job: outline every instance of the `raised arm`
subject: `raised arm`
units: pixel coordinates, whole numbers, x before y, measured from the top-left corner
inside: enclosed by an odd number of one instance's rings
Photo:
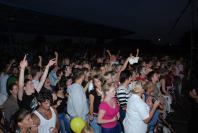
[[[121,72],[125,70],[129,61],[130,57],[128,57],[124,63],[121,68],[116,75],[115,80],[119,82],[119,80]]]
[[[109,50],[106,50],[107,53],[110,59],[111,62],[111,56],[112,56]]]
[[[28,64],[26,58],[26,54],[23,59],[20,63],[20,70],[19,79],[19,83],[18,98],[20,100],[22,100],[23,93],[24,83],[24,78],[25,68],[26,68]]]
[[[137,47],[136,52],[136,57],[140,56],[139,55],[139,49]]]
[[[42,76],[38,86],[39,87],[35,88],[38,93],[39,93],[45,81],[50,67],[54,64],[55,64],[56,60],[55,59],[51,59],[47,65]]]
[[[57,51],[54,52],[55,56],[55,64],[57,67],[58,63],[58,58],[59,56]]]
[[[42,56],[39,55],[38,57],[39,59],[38,66],[42,67]]]

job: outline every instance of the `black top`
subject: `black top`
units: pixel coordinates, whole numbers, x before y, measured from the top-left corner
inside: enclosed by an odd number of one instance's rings
[[[31,111],[35,110],[38,105],[38,102],[36,98],[38,94],[35,90],[35,93],[31,94],[32,95],[27,95],[25,92],[25,90],[22,97],[22,101],[21,102],[18,98],[18,103],[20,108],[23,108],[29,110],[27,111]]]
[[[93,95],[94,97],[94,101],[93,106],[94,110],[93,111],[94,113],[98,113],[99,109],[99,105],[101,100],[101,96],[98,95],[95,89],[94,89],[90,91],[90,95]]]
[[[67,98],[62,98],[58,97],[56,101],[54,101],[54,105],[55,103],[56,105],[59,100],[63,100],[62,101],[58,107],[56,109],[58,114],[62,113],[66,113],[67,105],[66,107],[67,103]]]

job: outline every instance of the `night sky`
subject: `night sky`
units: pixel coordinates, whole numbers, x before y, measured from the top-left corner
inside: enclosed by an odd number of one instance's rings
[[[8,4],[25,8],[45,13],[50,14],[66,17],[70,17],[82,20],[85,20],[89,22],[93,22],[99,24],[109,25],[115,27],[117,27],[130,30],[136,32],[131,38],[143,38],[147,39],[148,38],[154,40],[160,38],[165,41],[170,41],[178,39],[178,37],[182,35],[185,31],[190,30],[191,24],[191,12],[190,7],[185,13],[177,25],[175,29],[172,34],[168,34],[169,31],[182,10],[187,4],[188,0],[0,0],[0,1]]]

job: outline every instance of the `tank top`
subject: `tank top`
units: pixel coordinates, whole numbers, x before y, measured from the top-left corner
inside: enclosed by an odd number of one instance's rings
[[[40,120],[40,125],[38,127],[38,133],[50,133],[51,129],[51,128],[55,128],[56,122],[56,115],[53,109],[50,107],[50,109],[52,113],[52,117],[48,120],[43,117],[38,111],[34,111],[34,113]]]

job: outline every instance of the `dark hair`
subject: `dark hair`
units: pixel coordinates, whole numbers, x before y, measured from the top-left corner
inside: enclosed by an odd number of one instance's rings
[[[38,102],[40,102],[41,103],[46,101],[47,100],[51,101],[49,102],[52,103],[52,100],[53,98],[50,90],[46,89],[42,89],[44,90],[41,90],[37,97]]]
[[[13,118],[14,117],[15,126],[17,129],[18,125],[18,121],[19,122],[23,121],[25,117],[29,114],[31,113],[27,110],[23,108],[21,108],[14,114]]]
[[[39,66],[33,66],[31,69],[31,73],[32,77],[36,76],[36,73],[42,71],[42,68]]]
[[[16,85],[17,87],[17,84],[16,83],[12,83],[8,88],[7,86],[7,92],[10,97],[11,93],[10,91],[12,91],[14,86]]]
[[[106,82],[105,78],[101,75],[99,74],[95,75],[94,75],[93,79],[97,79],[100,80],[101,84],[102,87]]]
[[[27,83],[28,82],[32,80],[26,78],[24,81],[25,86]]]
[[[124,70],[126,71],[122,71],[120,75],[120,80],[119,78],[120,82],[120,83],[124,83],[128,78],[129,80],[130,75],[131,77],[131,72],[128,70]]]
[[[147,79],[150,81],[152,81],[152,78],[156,72],[157,71],[152,71],[147,74]]]
[[[81,69],[77,68],[73,68],[72,70],[73,76],[73,81],[77,80],[78,79],[83,75],[84,75],[84,71]]]

